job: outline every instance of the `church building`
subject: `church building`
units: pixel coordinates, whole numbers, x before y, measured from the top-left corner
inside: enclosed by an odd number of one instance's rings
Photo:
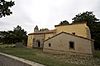
[[[74,23],[70,24],[65,23],[67,24],[61,24],[55,25],[55,29],[51,30],[45,29],[40,29],[40,31],[37,25],[34,29],[34,32],[33,33],[29,33],[28,36],[27,47],[30,48],[42,48],[43,50],[43,52],[58,54],[82,54],[89,55],[93,55],[94,45],[93,47],[93,42],[94,42],[91,38],[91,36],[89,28],[87,25],[87,22],[82,22],[78,23]]]

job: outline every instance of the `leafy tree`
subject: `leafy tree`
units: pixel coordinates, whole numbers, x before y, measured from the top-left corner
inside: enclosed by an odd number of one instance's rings
[[[11,1],[0,0],[0,17],[1,19],[4,15],[4,17],[7,15],[13,14],[12,13],[10,9],[14,4],[14,3],[15,2]]]
[[[70,23],[66,20],[62,21],[61,21],[59,25],[65,25]]]
[[[16,41],[14,42],[24,42],[22,43],[26,44],[27,38],[26,31],[23,31],[25,30],[20,27],[22,26],[17,25],[19,26],[15,27],[13,31],[14,31],[14,33]]]
[[[89,26],[91,34],[92,39],[96,40],[95,41],[94,43],[95,49],[99,49],[98,48],[100,49],[100,41],[99,43],[100,39],[100,24],[99,19],[97,19],[93,13],[94,12],[90,12],[86,11],[86,12],[81,13],[77,15],[72,19],[73,21],[73,23],[83,22],[86,21],[88,26]]]
[[[7,42],[6,38],[8,34],[6,31],[1,31],[0,33],[1,39],[1,43],[6,43]]]
[[[15,37],[13,31],[2,31],[0,35],[3,36],[1,38],[1,42],[4,44],[10,44],[14,43],[14,39]]]
[[[0,42],[4,44],[10,44],[14,43],[21,42],[25,45],[26,45],[27,39],[26,31],[23,31],[25,30],[20,27],[22,26],[17,25],[19,26],[15,27],[13,31],[1,31],[0,34],[1,37],[0,38],[1,41]]]
[[[44,28],[40,29],[40,31],[49,31],[49,29],[47,28]]]
[[[94,12],[90,12],[86,11],[86,12],[81,13],[77,15],[73,18],[72,17],[73,23],[85,21],[87,21],[88,26],[89,25],[95,22],[98,22],[100,20],[98,19],[97,19],[93,13]]]

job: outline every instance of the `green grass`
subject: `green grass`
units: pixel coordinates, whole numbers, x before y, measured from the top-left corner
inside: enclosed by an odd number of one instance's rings
[[[100,58],[100,50],[96,50],[98,51],[95,51],[95,57]]]
[[[65,60],[61,59],[58,58],[60,57],[55,57],[55,55],[43,53],[42,50],[43,49],[36,49],[22,48],[0,48],[0,52],[3,52],[9,54],[14,55],[18,57],[19,57],[30,60],[36,62],[43,64],[47,66],[85,66],[83,65],[79,65],[66,63]],[[100,53],[99,50],[98,52]]]
[[[0,44],[0,48],[4,48],[13,47],[16,45],[14,44]]]

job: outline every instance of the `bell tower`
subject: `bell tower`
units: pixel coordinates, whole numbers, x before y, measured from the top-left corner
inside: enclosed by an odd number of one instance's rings
[[[36,25],[34,29],[34,32],[39,32],[39,29],[37,25]]]

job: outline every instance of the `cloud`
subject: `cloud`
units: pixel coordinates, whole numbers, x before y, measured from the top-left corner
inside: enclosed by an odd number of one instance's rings
[[[46,27],[51,29],[54,28],[54,25],[59,23],[60,21],[67,20],[70,22],[72,21],[71,19],[77,14],[81,12],[82,13],[84,11],[93,11],[95,15],[99,18],[100,18],[100,9],[99,9],[100,7],[99,2],[100,4],[100,0],[13,0],[15,1],[15,5],[10,9],[14,12],[13,13],[11,16],[7,16],[3,18],[0,18],[0,30],[11,30],[18,25],[21,25],[28,33],[33,32],[33,30],[35,26],[35,25],[39,25],[40,28],[44,27],[42,28],[45,28]]]
[[[15,5],[13,6],[11,10],[13,11],[13,14],[9,16],[4,17],[0,19],[0,27],[1,29],[0,30],[13,30],[13,27],[16,27],[18,25],[22,26],[22,28],[23,28],[29,32],[29,30],[28,30],[30,26],[30,29],[33,25],[31,24],[34,24],[32,20],[29,16],[28,14],[27,16],[27,14],[23,8],[22,8],[24,4],[19,3],[23,1],[24,2],[26,1],[21,0],[16,0],[15,3]],[[29,7],[28,5],[27,9]],[[27,3],[28,2],[26,2],[26,3]]]

